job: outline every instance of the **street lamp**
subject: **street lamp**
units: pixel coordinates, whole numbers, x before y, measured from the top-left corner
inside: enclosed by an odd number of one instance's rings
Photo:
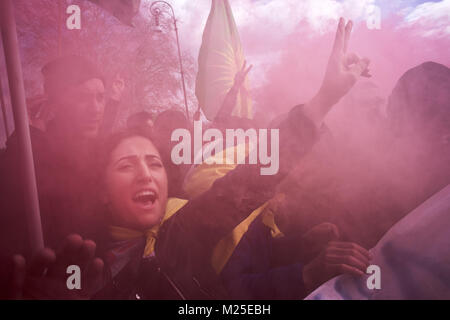
[[[189,115],[187,99],[185,83],[183,67],[182,63],[181,52],[180,48],[178,31],[177,24],[177,20],[176,20],[173,8],[168,2],[164,1],[156,1],[151,4],[150,8],[150,12],[155,18],[155,22],[156,28],[154,31],[158,32],[162,32],[159,22],[160,15],[164,12],[160,8],[160,6],[167,6],[171,10],[174,27],[176,35],[176,38],[178,53],[180,67],[180,71],[182,83],[184,98],[186,115],[189,122]]]

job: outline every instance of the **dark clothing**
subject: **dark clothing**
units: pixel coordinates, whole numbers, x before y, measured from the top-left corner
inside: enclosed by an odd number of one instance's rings
[[[54,248],[59,247],[61,241],[70,233],[78,233],[89,238],[95,229],[89,230],[95,218],[89,215],[92,210],[92,199],[95,180],[92,174],[74,165],[72,158],[78,150],[74,150],[72,154],[65,153],[61,150],[67,150],[67,146],[53,135],[35,128],[30,127],[37,184],[42,224],[45,245]],[[19,152],[17,137],[13,135],[8,141],[6,153],[0,158],[0,221],[0,256],[20,253],[26,256],[30,254],[28,246],[27,231],[23,193],[24,188],[21,176],[22,172],[19,171],[21,158]],[[88,168],[90,159],[86,159],[86,168]]]
[[[276,186],[294,166],[300,158],[308,152],[317,138],[317,133],[313,124],[302,115],[301,107],[297,107],[292,110],[290,115],[280,126],[280,169],[278,174],[270,176],[260,175],[260,165],[241,165],[222,178],[217,180],[209,190],[188,203],[161,226],[156,244],[156,261],[166,289],[169,281],[171,289],[168,298],[173,297],[174,292],[179,293],[186,299],[207,299],[227,297],[221,289],[220,280],[211,266],[211,255],[218,242],[229,233],[253,211],[274,196]],[[124,283],[140,283],[137,287],[129,289],[126,296],[134,298],[136,293],[143,298],[151,295],[154,283],[146,282],[148,287],[143,283],[128,280]],[[136,259],[142,263],[142,251],[137,251]],[[289,297],[296,296],[296,292],[286,292],[282,293]],[[162,290],[159,298],[164,299],[168,291]],[[114,290],[112,290],[106,297],[114,296]],[[136,272],[135,279],[139,277],[140,272]],[[125,277],[132,276],[125,272]]]
[[[271,234],[271,230],[263,224],[261,218],[259,218],[252,223],[234,251],[221,273],[222,282],[227,290],[232,299],[298,299],[303,298],[306,294],[302,277],[302,272],[303,266],[300,262],[287,265],[278,265],[276,249],[274,244],[275,240]]]
[[[114,130],[120,105],[120,101],[115,100],[111,99],[108,99],[106,104],[105,106],[104,117],[101,129],[101,133],[103,136],[107,136],[111,134]]]
[[[219,289],[220,282],[211,265],[211,255],[217,243],[253,211],[274,196],[276,186],[305,154],[309,152],[318,137],[314,124],[303,115],[301,105],[293,108],[286,120],[280,125],[279,140],[279,172],[275,175],[260,175],[261,164],[253,165],[241,165],[222,178],[218,179],[208,191],[188,203],[162,225],[159,231],[155,249],[157,266],[162,271],[160,275],[164,278],[160,283],[165,288],[169,282],[170,287],[187,299],[200,299],[224,297]],[[153,282],[140,281],[140,276],[147,273],[146,261],[142,259],[142,251],[137,250],[130,260],[130,264],[137,260],[136,267],[129,266],[134,272],[124,271],[125,283],[140,285],[130,289],[125,289],[123,294],[117,294],[115,283],[117,279],[110,279],[102,298],[125,297],[135,297],[140,294],[143,298],[148,297],[155,298]],[[48,224],[54,226],[66,219],[66,212],[55,209],[47,213],[53,218]],[[44,163],[37,162],[38,181],[54,176],[41,175],[47,173],[41,167]],[[156,295],[161,299],[173,298],[174,290],[163,291]],[[23,230],[20,225],[21,221],[14,215],[8,223],[15,223],[16,230]],[[46,160],[46,148],[35,150],[36,154]],[[53,233],[59,230],[44,228],[45,237],[53,237]],[[64,170],[55,176],[72,177]],[[43,220],[47,219],[46,210],[42,210]],[[65,194],[62,189],[60,193],[63,198],[73,194]],[[52,173],[53,167],[44,167]],[[65,200],[61,199],[60,203],[65,204]],[[52,161],[45,161],[49,166]],[[43,184],[38,182],[38,188]],[[50,200],[53,194],[48,194]],[[18,211],[9,210],[9,213]],[[82,195],[90,191],[86,190]]]
[[[93,199],[95,195],[92,191],[94,187],[93,175],[86,171],[78,170],[71,164],[70,155],[61,154],[61,150],[66,146],[56,142],[53,136],[36,128],[30,127],[37,184],[44,243],[47,247],[55,249],[59,248],[64,238],[73,233],[77,233],[86,238],[95,240],[97,229],[97,216],[91,216]],[[0,297],[4,295],[12,254],[22,254],[29,260],[32,253],[30,249],[23,191],[25,187],[21,176],[20,165],[21,160],[17,138],[14,133],[8,140],[7,149],[0,157]]]
[[[125,241],[113,242],[112,247],[104,253],[103,258],[105,265],[105,280],[103,288],[94,295],[93,299],[110,299],[119,300],[142,299],[148,300],[169,299],[181,299],[185,298],[179,290],[174,285],[161,268],[155,256],[149,257],[142,257],[145,245],[145,239],[141,238]],[[200,295],[199,298],[205,298]]]

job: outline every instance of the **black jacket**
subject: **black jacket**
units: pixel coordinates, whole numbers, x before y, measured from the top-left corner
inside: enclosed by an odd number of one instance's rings
[[[114,278],[107,281],[105,287],[99,294],[98,298],[131,298],[139,296],[143,298],[183,298],[190,299],[223,298],[223,292],[220,288],[219,281],[211,266],[211,254],[218,241],[230,232],[253,211],[274,196],[275,187],[295,165],[301,157],[308,153],[318,137],[317,131],[312,122],[303,115],[301,105],[291,110],[288,116],[279,126],[279,170],[276,175],[264,176],[260,174],[261,165],[241,165],[214,183],[210,190],[192,200],[168,220],[160,229],[156,246],[156,260],[150,261],[141,258],[142,252],[136,256],[136,260]],[[51,227],[68,220],[61,213],[50,210],[41,210],[48,227],[44,227],[44,237],[51,239],[57,230]],[[20,212],[17,208],[0,217],[7,224],[15,221],[15,233],[22,242],[26,235],[26,230],[23,226],[23,221],[10,214]],[[20,185],[10,188],[3,183],[2,188],[5,192],[2,196],[2,202],[11,208],[8,202],[19,199]],[[46,175],[44,163],[35,162],[38,178],[38,188],[40,180],[54,178]],[[154,290],[156,281],[160,281],[161,290]],[[52,203],[52,195],[46,194],[49,198],[46,203]],[[37,155],[45,154],[46,150],[38,150]],[[17,199],[8,199],[5,195],[13,195]],[[155,281],[146,281],[154,276],[156,271]],[[8,172],[4,165],[3,172]],[[82,235],[84,230],[78,230]],[[124,280],[119,279],[120,274]],[[64,200],[59,201],[64,205]]]
[[[253,211],[275,195],[275,187],[311,148],[318,138],[318,133],[312,122],[303,115],[301,106],[296,106],[279,127],[280,132],[279,151],[279,173],[268,177],[260,174],[260,165],[241,165],[214,183],[210,190],[192,200],[161,226],[156,244],[156,256],[154,260],[142,259],[143,246],[136,256],[136,261],[132,262],[108,284],[108,290],[103,291],[102,298],[202,299],[228,298],[220,284],[220,280],[211,266],[211,255],[217,243],[232,230]]]

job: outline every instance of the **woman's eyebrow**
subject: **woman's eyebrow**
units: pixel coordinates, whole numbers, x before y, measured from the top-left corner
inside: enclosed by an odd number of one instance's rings
[[[161,160],[159,156],[157,155],[152,154],[144,156],[147,158]]]
[[[138,156],[136,155],[132,155],[128,156],[125,156],[120,158],[115,162],[116,164],[124,160],[134,160],[138,159]],[[149,155],[145,155],[145,158],[150,159],[156,159],[161,161],[160,157],[157,155],[151,154],[147,154]]]
[[[124,160],[134,160],[138,158],[136,155],[131,155],[133,156],[125,156],[120,158],[116,161],[115,162],[116,164]]]

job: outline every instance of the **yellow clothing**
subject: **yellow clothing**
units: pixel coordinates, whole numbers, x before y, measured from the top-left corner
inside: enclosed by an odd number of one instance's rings
[[[143,256],[146,257],[151,255],[154,251],[156,241],[159,228],[161,225],[179,210],[187,204],[188,200],[186,200],[175,198],[169,198],[166,205],[165,214],[161,223],[148,230],[144,232],[121,227],[115,226],[110,226],[109,229],[111,237],[115,240],[119,240],[119,241],[135,239],[141,237],[145,237],[146,243]]]
[[[284,236],[275,223],[274,218],[274,212],[276,211],[278,203],[284,199],[284,194],[279,194],[255,210],[230,233],[220,241],[214,249],[211,261],[213,267],[217,274],[220,274],[222,270],[232,255],[234,251],[251,224],[258,216],[262,214],[262,221],[264,225],[270,228],[272,237],[276,238]]]

